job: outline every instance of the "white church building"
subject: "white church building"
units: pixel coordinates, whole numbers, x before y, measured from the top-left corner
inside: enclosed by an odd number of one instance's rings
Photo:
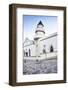
[[[40,59],[38,60],[47,59],[45,60],[50,59],[57,58],[57,35],[58,37],[57,32],[53,33],[48,36],[46,36],[46,32],[45,32],[43,23],[40,21],[37,25],[37,27],[35,31],[35,35],[33,40],[31,40],[28,38],[25,39],[24,44],[24,59],[32,59],[30,60],[35,59],[33,60]]]

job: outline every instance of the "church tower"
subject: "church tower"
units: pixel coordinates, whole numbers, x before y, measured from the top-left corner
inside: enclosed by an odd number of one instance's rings
[[[37,40],[45,36],[44,26],[41,21],[37,24],[37,28],[36,28],[34,40]]]
[[[40,55],[40,50],[39,52],[40,48],[40,38],[43,38],[45,36],[44,25],[43,26],[42,21],[40,21],[37,25],[37,27],[35,33],[34,42],[35,40],[35,47],[36,51],[35,49],[36,53],[36,57],[39,57]]]

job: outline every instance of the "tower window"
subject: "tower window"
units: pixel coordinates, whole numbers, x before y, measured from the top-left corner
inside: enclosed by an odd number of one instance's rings
[[[51,52],[55,51],[54,50],[52,45],[51,44],[50,51]]]
[[[46,53],[46,51],[47,50],[43,49],[43,53]]]
[[[43,47],[43,53],[46,53],[45,46],[44,44]]]

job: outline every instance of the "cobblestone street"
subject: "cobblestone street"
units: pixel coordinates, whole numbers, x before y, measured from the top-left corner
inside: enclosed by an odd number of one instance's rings
[[[57,73],[57,59],[54,59],[50,60],[24,60],[23,67],[23,73],[24,75],[35,74],[44,74],[53,73]]]

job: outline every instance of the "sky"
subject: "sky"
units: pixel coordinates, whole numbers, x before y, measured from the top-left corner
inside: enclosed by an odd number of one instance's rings
[[[57,32],[57,16],[43,16],[29,15],[24,15],[23,18],[24,26],[23,24],[24,34],[24,41],[25,39],[26,38],[30,38],[28,39],[33,40],[35,33],[35,32],[37,25],[39,22],[41,20],[44,26],[45,32],[45,36],[49,36],[48,35],[53,33],[56,32]]]

